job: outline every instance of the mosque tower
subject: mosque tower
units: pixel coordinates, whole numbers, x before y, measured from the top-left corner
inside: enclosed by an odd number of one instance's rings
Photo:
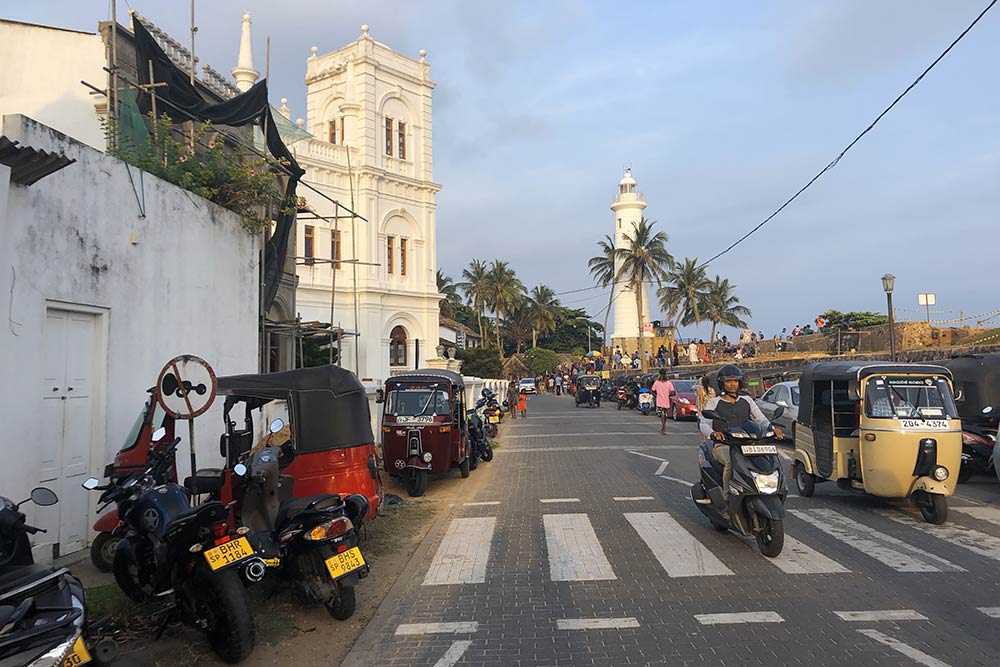
[[[646,205],[629,168],[619,183],[619,190],[610,207],[615,215],[615,247],[619,248],[627,246],[626,236],[633,237],[635,228],[639,223]],[[621,346],[622,351],[630,354],[638,348],[639,325],[635,294],[629,285],[615,282],[614,313],[614,324],[611,337],[612,346]],[[651,321],[650,316],[647,285],[642,285],[642,299],[643,321],[647,323]],[[616,274],[620,266],[620,261],[616,259]],[[653,332],[647,331],[644,336],[651,338]]]
[[[231,71],[236,81],[236,88],[242,92],[249,91],[257,81],[260,75],[254,67],[253,62],[251,32],[251,17],[249,13],[243,14],[240,46],[237,66]]]

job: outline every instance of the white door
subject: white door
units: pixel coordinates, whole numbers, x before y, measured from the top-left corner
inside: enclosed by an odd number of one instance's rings
[[[97,316],[93,314],[49,308],[47,312],[44,347],[45,353],[45,369],[43,385],[43,417],[40,431],[41,467],[40,484],[55,490],[60,503],[39,515],[44,527],[56,534],[59,554],[65,554],[85,548],[88,531],[88,499],[80,484],[87,477],[92,447],[93,406],[92,383],[96,366]]]

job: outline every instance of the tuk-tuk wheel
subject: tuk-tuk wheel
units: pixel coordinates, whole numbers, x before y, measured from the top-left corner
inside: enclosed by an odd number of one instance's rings
[[[936,525],[940,525],[945,523],[947,519],[948,513],[947,501],[945,496],[940,494],[929,493],[925,491],[917,491],[914,495],[914,500],[921,512],[923,519],[927,522]]]
[[[427,486],[428,478],[428,474],[426,470],[410,469],[409,473],[405,478],[404,483],[408,494],[412,497],[418,497],[424,494]]]
[[[796,485],[798,494],[803,497],[809,497],[813,496],[815,488],[815,477],[805,471],[805,468],[801,461],[796,461],[793,465],[792,470]]]
[[[472,453],[470,452],[460,464],[459,467],[460,473],[462,478],[467,478],[470,476],[471,468],[470,469]]]

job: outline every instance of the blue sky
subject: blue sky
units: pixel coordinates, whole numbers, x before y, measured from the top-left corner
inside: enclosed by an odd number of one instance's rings
[[[529,287],[543,282],[559,292],[591,285],[585,262],[614,224],[609,205],[624,166],[630,164],[649,205],[645,213],[669,234],[671,252],[678,258],[711,256],[760,221],[821,168],[914,78],[985,6],[988,0],[915,0],[725,3],[669,2],[404,2],[201,0],[198,11],[200,58],[226,73],[235,63],[242,9],[253,12],[255,53],[261,69],[266,35],[271,34],[272,103],[287,96],[294,118],[304,114],[304,69],[310,46],[330,51],[356,38],[366,22],[374,38],[410,56],[426,48],[437,88],[434,100],[435,179],[444,185],[438,200],[438,265],[455,278],[472,257],[509,260]],[[917,311],[916,293],[933,290],[943,319],[1000,309],[998,231],[1000,225],[1000,95],[996,75],[1000,54],[1000,7],[991,12],[948,57],[831,172],[763,230],[709,268],[736,283],[741,301],[753,310],[752,326],[766,333],[812,320],[822,310],[883,310],[886,305],[879,278],[887,271],[896,275],[895,305]],[[108,14],[107,0],[0,0],[0,17],[88,30]],[[132,6],[181,39],[187,31],[187,0],[130,0]],[[598,313],[608,298],[596,291],[566,295],[563,302]],[[705,335],[708,327],[681,333]],[[128,4],[119,0],[122,22]]]

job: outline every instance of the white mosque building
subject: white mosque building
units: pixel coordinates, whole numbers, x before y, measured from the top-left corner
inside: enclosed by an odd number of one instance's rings
[[[638,340],[640,328],[634,288],[627,283],[616,283],[613,301],[614,318],[611,339],[613,348],[619,348],[624,352],[630,353],[638,349]],[[631,169],[627,169],[619,184],[617,193],[614,197],[610,208],[615,214],[615,248],[626,246],[625,236],[632,236],[642,217],[642,213],[646,206],[642,193],[638,191],[636,181],[631,174]],[[647,285],[638,287],[642,290],[643,336],[649,340],[654,336],[650,323],[650,313]],[[616,274],[620,267],[620,260],[616,260]],[[649,349],[648,340],[645,349]]]

